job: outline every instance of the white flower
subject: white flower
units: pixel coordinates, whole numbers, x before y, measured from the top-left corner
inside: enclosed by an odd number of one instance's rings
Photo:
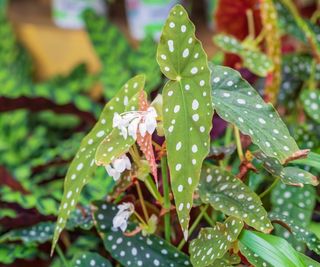
[[[117,113],[114,114],[113,123],[113,127],[120,130],[122,136],[126,139],[129,134],[133,139],[137,140],[137,133],[138,129],[143,138],[147,132],[151,134],[155,131],[157,124],[156,117],[157,119],[157,113],[154,107],[150,107],[145,111],[134,111],[123,113],[121,116]]]
[[[117,206],[119,210],[116,215],[113,219],[113,228],[120,228],[123,233],[126,229],[128,224],[128,220],[131,215],[133,214],[134,210],[134,206],[132,203],[128,202],[127,203],[123,203]]]
[[[122,171],[123,173],[126,169],[129,170],[131,169],[131,163],[129,159],[126,155],[122,155],[122,156],[116,159],[110,164],[105,166],[105,168],[109,176],[112,176],[115,181],[116,181],[120,178]]]

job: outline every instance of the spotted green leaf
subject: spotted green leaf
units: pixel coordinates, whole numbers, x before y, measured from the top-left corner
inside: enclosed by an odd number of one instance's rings
[[[74,256],[74,257],[72,260],[70,267],[86,267],[90,266],[99,267],[112,267],[111,263],[108,260],[96,253],[90,252],[81,252]]]
[[[91,210],[89,206],[85,206],[74,210],[75,211],[72,211],[66,225],[66,227],[68,230],[72,230],[78,227],[82,228],[80,229],[88,230],[92,228],[93,226],[93,219],[91,214]]]
[[[132,236],[125,236],[120,230],[112,229],[112,219],[116,214],[118,210],[115,206],[109,203],[95,202],[94,205],[94,219],[97,230],[103,241],[106,250],[124,267],[131,267],[146,266],[150,267],[155,266],[168,267],[175,266],[179,267],[186,266],[191,266],[190,262],[187,256],[169,243],[155,235],[144,236],[140,233]],[[129,229],[133,230],[135,226],[130,223]]]
[[[265,156],[262,152],[258,151],[254,153],[254,155],[257,159],[263,162],[263,167],[270,173],[274,176],[276,177],[280,177],[282,181],[286,184],[298,186],[302,186],[301,187],[305,184],[311,184],[315,186],[319,183],[317,179],[317,177],[310,173],[297,167],[290,167],[292,166],[286,167],[282,166],[280,162],[276,159]]]
[[[216,261],[214,260],[220,259],[224,256],[227,251],[232,247],[232,243],[236,241],[244,225],[242,221],[236,218],[230,217],[222,224],[218,222],[215,227],[211,228],[202,228],[197,238],[193,240],[190,244],[189,250],[191,257],[191,261],[194,267],[202,266],[206,266],[210,265]]]
[[[100,143],[96,151],[95,159],[97,165],[107,165],[111,163],[115,159],[126,153],[129,149],[136,141],[129,135],[125,140],[118,128],[114,128],[110,134],[106,136],[104,140]],[[140,93],[137,93],[128,103],[125,110],[128,111],[138,110],[139,106],[138,101],[138,97]]]
[[[301,227],[305,228],[309,225],[315,204],[315,198],[316,194],[315,190],[312,186],[308,185],[304,186],[303,188],[291,186],[283,184],[279,184],[271,191],[271,196],[272,212],[285,216],[289,219],[299,223]],[[275,225],[275,235],[283,237],[298,251],[303,251],[305,247],[304,243],[296,239],[285,229],[279,225]]]
[[[238,72],[229,68],[215,65],[212,69],[212,93],[213,105],[220,117],[227,121],[236,125],[242,133],[249,135],[254,143],[259,146],[262,151],[268,156],[277,158],[282,164],[295,153],[300,150],[294,140],[291,136],[287,128],[272,105],[265,103],[256,91],[252,88],[248,82],[243,79]]]
[[[320,254],[320,241],[318,237],[316,235],[300,225],[300,221],[295,220],[291,219],[284,215],[273,212],[269,214],[269,218],[272,220],[282,221],[283,222],[287,225],[289,226],[293,236],[296,240],[300,241],[306,244],[310,250],[312,250],[318,254]],[[287,238],[290,236],[290,233],[287,231],[284,232],[284,237]]]
[[[18,259],[23,259],[25,260],[34,258],[37,254],[38,253],[37,248],[38,247],[32,246],[27,246],[20,244],[0,244],[0,263],[3,263],[7,265],[3,265],[5,266],[9,266],[7,264],[11,264],[12,263]]]
[[[239,248],[241,253],[248,261],[251,264],[255,267],[273,267],[273,266],[265,261],[255,253],[246,246],[243,243],[239,242]]]
[[[243,62],[243,66],[249,69],[253,73],[259,76],[265,77],[273,68],[273,63],[265,54],[261,52],[257,49],[249,46],[242,43],[235,38],[224,34],[219,34],[214,37],[214,41],[216,45],[220,47],[224,51],[239,55]]]
[[[318,123],[320,123],[320,91],[312,90],[304,90],[300,96],[300,98],[303,104],[304,109],[306,112],[310,117],[311,118]]]
[[[167,147],[168,161],[171,179],[171,183],[176,205],[179,220],[186,240],[188,236],[189,214],[193,201],[193,193],[199,181],[202,163],[209,151],[209,135],[211,128],[212,112],[210,93],[210,72],[207,62],[207,57],[200,42],[195,36],[195,27],[189,19],[187,13],[181,5],[176,5],[171,11],[165,24],[158,48],[157,55],[157,60],[163,73],[169,80],[163,90],[163,121]]]
[[[228,215],[244,220],[247,224],[256,229],[265,232],[270,232],[273,228],[270,221],[267,216],[267,213],[263,207],[260,198],[247,186],[239,179],[235,177],[230,173],[218,167],[212,165],[208,165],[203,169],[199,186],[199,193],[201,200],[205,203],[209,203],[215,210],[219,210]]]
[[[27,228],[11,230],[11,231],[0,237],[0,242],[9,241],[16,241],[20,240],[24,243],[26,244],[33,243],[44,243],[52,239],[54,228],[54,224],[51,222],[42,222],[40,223],[35,225]]]
[[[229,267],[234,265],[234,264],[238,265],[241,261],[241,259],[238,255],[234,254],[229,254],[231,253],[226,252],[224,256],[220,259],[215,260],[212,264],[207,267]]]
[[[102,138],[108,135],[112,130],[112,120],[115,112],[120,113],[124,111],[126,106],[129,101],[137,92],[143,88],[145,79],[143,75],[140,75],[133,78],[127,82],[113,99],[106,104],[98,121],[90,132],[82,141],[79,149],[75,157],[71,163],[66,176],[64,186],[64,194],[60,206],[58,219],[54,235],[52,247],[52,252],[71,212],[75,207],[83,187],[92,177],[96,168],[94,157],[98,146],[102,140]]]

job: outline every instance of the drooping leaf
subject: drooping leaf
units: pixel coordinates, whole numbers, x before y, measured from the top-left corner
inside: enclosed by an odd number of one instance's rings
[[[294,238],[306,244],[310,250],[312,250],[318,254],[320,254],[320,241],[318,237],[313,233],[308,230],[304,227],[301,226],[300,221],[295,220],[295,221],[284,215],[273,212],[269,214],[269,218],[272,220],[282,221],[283,222],[290,227],[290,229]],[[288,231],[284,232],[284,237],[287,238],[290,234]]]
[[[243,243],[239,242],[239,247],[240,251],[243,255],[247,259],[249,263],[256,267],[271,267],[273,266],[265,261],[255,253],[246,246]]]
[[[305,266],[297,251],[295,251],[289,243],[283,239],[275,236],[269,235],[262,233],[247,230],[243,230],[239,237],[240,242],[250,250],[272,266],[300,267],[305,267]]]
[[[283,215],[292,220],[299,223],[301,227],[307,228],[310,222],[313,211],[315,204],[315,199],[316,193],[314,187],[307,185],[302,188],[298,187],[291,186],[283,184],[279,184],[271,191],[271,196],[272,212],[278,214]],[[296,239],[290,234],[288,230],[278,225],[274,225],[275,229],[275,234],[282,237],[286,238],[288,242],[290,242],[295,249],[299,251],[304,251],[305,247],[304,243]]]
[[[258,151],[254,153],[254,156],[262,162],[263,162],[263,167],[270,173],[274,176],[276,177],[280,177],[282,181],[286,184],[298,186],[303,187],[304,184],[311,184],[315,186],[319,183],[317,179],[317,177],[310,173],[297,167],[286,167],[282,166],[280,162],[276,159],[265,156],[262,152]]]
[[[211,165],[205,167],[202,172],[201,179],[199,185],[199,193],[201,200],[205,203],[209,203],[215,210],[219,210],[228,215],[244,220],[247,224],[260,231],[269,233],[273,228],[260,199],[254,192],[239,179],[235,177],[230,173],[216,166]]]
[[[215,262],[216,259],[221,259],[225,254],[231,247],[232,243],[236,241],[244,225],[242,221],[234,217],[230,217],[222,224],[218,222],[214,228],[202,228],[197,238],[193,240],[190,244],[189,250],[191,257],[191,261],[194,267],[202,266],[208,266]]]
[[[318,123],[320,123],[320,91],[312,90],[304,90],[300,96],[300,98],[303,104],[304,109],[306,112],[310,117],[311,118]]]
[[[95,202],[94,205],[94,217],[97,230],[103,241],[106,250],[110,252],[113,257],[125,267],[152,266],[160,266],[164,267],[173,266],[191,266],[187,256],[164,240],[155,235],[144,236],[140,233],[132,236],[126,236],[119,230],[112,229],[112,218],[117,214],[117,207],[109,203]],[[135,225],[130,225],[129,229],[133,230]]]
[[[291,136],[287,128],[272,105],[265,103],[256,91],[242,78],[238,72],[226,67],[218,66],[212,67],[212,83],[213,105],[220,117],[227,121],[236,125],[242,133],[249,135],[254,143],[259,146],[262,151],[267,155],[271,157],[275,157],[283,163],[295,153],[300,150],[294,140]]]
[[[278,16],[276,10],[273,0],[260,0],[260,6],[262,23],[264,27],[265,35],[266,53],[268,57],[273,61],[274,67],[267,77],[266,82],[266,86],[264,91],[266,96],[271,103],[274,104],[276,103],[278,96],[279,89],[281,84],[281,60],[282,60],[280,31],[278,26],[277,21]]]
[[[163,73],[169,80],[163,90],[163,121],[167,147],[168,161],[170,172],[172,188],[180,223],[186,240],[188,236],[189,214],[193,201],[193,193],[199,181],[202,163],[209,150],[209,133],[211,129],[212,111],[210,95],[210,72],[207,61],[207,57],[199,40],[195,39],[195,29],[186,12],[181,5],[176,5],[171,11],[165,24],[158,48],[157,54],[157,58],[160,68]]]
[[[27,228],[12,230],[6,234],[0,237],[0,241],[2,242],[7,241],[15,241],[20,240],[24,243],[26,244],[33,243],[44,243],[48,241],[52,238],[54,229],[54,223],[52,222],[42,222],[38,224]]]
[[[125,139],[121,132],[118,128],[114,128],[110,134],[106,136],[102,142],[99,145],[96,151],[95,158],[96,164],[100,166],[100,165],[104,166],[109,164],[115,159],[128,152],[129,148],[135,143],[135,139],[129,136]],[[136,95],[132,97],[128,103],[127,103],[125,111],[128,112],[133,111],[137,111],[139,108],[139,98],[140,94],[144,95],[144,98],[146,93],[141,89]]]
[[[74,267],[86,267],[90,266],[99,267],[112,267],[112,265],[108,260],[96,253],[90,252],[81,252],[74,256],[71,262],[71,266]]]
[[[223,50],[230,53],[236,54],[240,56],[243,62],[244,67],[248,68],[251,72],[257,75],[264,77],[273,69],[273,64],[271,60],[264,54],[258,50],[245,45],[245,44],[240,42],[234,37],[222,34],[219,34],[214,37],[214,41],[216,45],[217,45]]]
[[[125,109],[125,107],[128,102],[137,92],[143,88],[145,79],[141,74],[131,79],[123,86],[114,99],[108,102],[101,114],[99,120],[90,132],[82,141],[79,149],[68,170],[65,180],[64,193],[60,207],[59,214],[52,245],[52,251],[53,251],[60,234],[64,227],[70,213],[74,208],[79,198],[80,193],[84,185],[89,182],[96,168],[94,156],[95,157],[96,150],[102,139],[110,133],[112,129],[112,120],[115,112],[122,113]]]

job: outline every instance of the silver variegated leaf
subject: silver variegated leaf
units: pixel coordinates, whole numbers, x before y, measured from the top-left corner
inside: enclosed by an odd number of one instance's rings
[[[222,224],[218,222],[214,228],[202,228],[197,238],[193,240],[190,244],[189,250],[191,257],[191,261],[194,267],[204,266],[208,266],[215,262],[215,260],[220,259],[224,256],[227,251],[232,247],[232,243],[236,241],[244,225],[242,221],[234,217],[230,217]]]
[[[247,224],[256,229],[267,233],[271,231],[273,228],[260,199],[250,188],[232,174],[218,167],[211,165],[206,165],[203,169],[199,186],[199,193],[201,200],[205,203],[209,203],[214,209],[219,210],[228,215],[236,217],[245,221]]]
[[[186,240],[188,236],[189,213],[193,203],[193,193],[199,181],[202,163],[209,151],[209,134],[211,129],[211,125],[213,112],[211,105],[211,98],[210,71],[208,67],[207,58],[200,42],[195,36],[195,27],[189,19],[186,10],[180,5],[176,5],[171,11],[165,24],[158,48],[157,55],[157,60],[163,73],[169,80],[163,90],[163,121],[171,180],[172,189],[177,209],[179,220]]]
[[[237,126],[243,134],[249,135],[254,143],[259,146],[262,151],[268,156],[277,158],[282,163],[289,159],[299,152],[299,148],[294,140],[291,136],[287,128],[272,105],[265,103],[256,90],[254,90],[248,82],[243,79],[237,71],[227,67],[217,66],[212,66],[212,98],[214,108],[223,119]]]
[[[95,154],[98,146],[105,136],[107,136],[112,130],[112,120],[115,112],[120,113],[124,112],[129,101],[138,91],[143,89],[145,80],[144,75],[140,75],[133,78],[126,83],[112,100],[107,103],[102,112],[98,121],[93,128],[83,140],[77,153],[70,165],[64,183],[64,192],[60,206],[58,218],[53,239],[51,254],[52,253],[57,242],[60,234],[64,228],[67,220],[71,212],[75,207],[83,187],[92,177],[96,168],[95,159]]]

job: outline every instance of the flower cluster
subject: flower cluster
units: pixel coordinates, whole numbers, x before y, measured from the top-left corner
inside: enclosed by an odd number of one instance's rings
[[[154,107],[150,107],[145,111],[137,111],[127,112],[120,115],[117,113],[114,114],[113,121],[113,127],[119,129],[124,139],[127,139],[128,135],[132,137],[133,139],[137,140],[137,133],[138,129],[142,137],[144,137],[146,133],[152,134],[156,128],[157,124],[156,117],[157,119],[157,113]]]
[[[124,203],[123,203],[117,206],[119,210],[113,219],[113,228],[120,228],[123,233],[127,228],[128,222],[129,217],[134,213],[134,206],[132,203],[128,202]]]
[[[122,155],[122,156],[116,159],[110,164],[105,166],[105,168],[109,176],[112,176],[115,181],[117,181],[120,177],[122,172],[124,172],[127,168],[127,170],[131,170],[131,164],[130,160],[126,155]]]

